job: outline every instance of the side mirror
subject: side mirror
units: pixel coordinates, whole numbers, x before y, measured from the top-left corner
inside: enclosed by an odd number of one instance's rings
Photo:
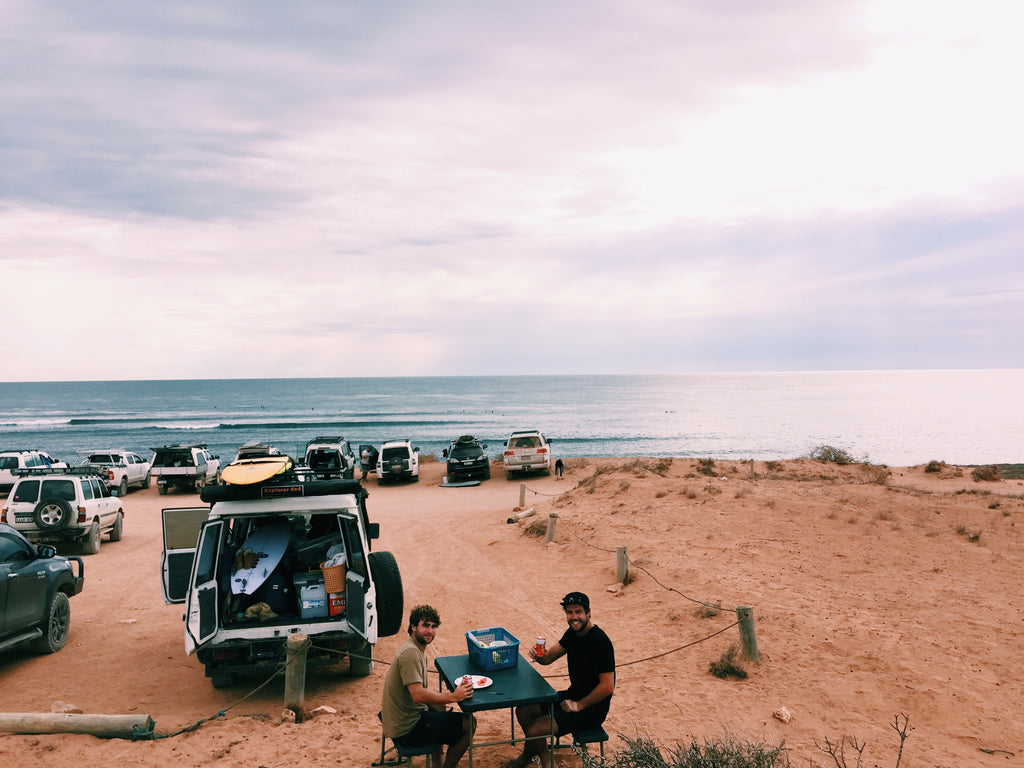
[[[53,545],[45,544],[41,544],[36,547],[37,556],[41,558],[51,558],[56,556],[56,549]]]
[[[419,447],[415,447],[413,450],[418,453],[420,449]]]
[[[448,457],[448,449],[443,449],[442,454],[443,457],[446,458]]]
[[[380,536],[380,523],[367,523],[367,535],[369,540],[378,539]]]

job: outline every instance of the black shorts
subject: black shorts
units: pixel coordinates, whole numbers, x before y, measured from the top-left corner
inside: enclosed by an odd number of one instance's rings
[[[392,740],[404,746],[415,746],[429,744],[442,744],[451,745],[459,741],[463,735],[463,715],[457,712],[439,711],[427,709],[421,713],[419,721],[410,732]]]
[[[602,725],[607,715],[607,705],[602,706],[603,702],[579,712],[566,712],[559,706],[561,702],[569,698],[568,691],[561,691],[559,695],[559,703],[554,706],[554,718],[558,735],[569,735],[577,731]]]

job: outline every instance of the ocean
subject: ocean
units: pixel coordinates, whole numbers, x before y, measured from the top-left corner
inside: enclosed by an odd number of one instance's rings
[[[776,460],[803,457],[822,444],[844,449],[856,459],[897,466],[919,465],[935,459],[957,464],[1024,463],[1024,370],[737,373],[653,375],[348,378],[0,383],[0,449],[39,448],[74,464],[93,448],[127,448],[149,457],[154,447],[180,442],[202,442],[228,462],[241,444],[254,439],[269,443],[294,456],[315,435],[343,435],[354,445],[410,437],[423,453],[439,457],[449,441],[465,433],[483,438],[492,457],[500,457],[504,441],[513,429],[538,428],[547,435],[556,456],[684,457],[741,460]]]

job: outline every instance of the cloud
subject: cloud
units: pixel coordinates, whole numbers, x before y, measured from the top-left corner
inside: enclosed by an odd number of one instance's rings
[[[780,1],[768,3],[520,3],[498,7],[460,3],[142,4],[10,3],[0,52],[0,151],[0,257],[9,334],[0,346],[11,379],[651,371],[1021,365],[1020,353],[1000,342],[1001,331],[1020,321],[1020,205],[1024,160],[1019,144],[1024,114],[1008,96],[1024,61],[1013,36],[1017,11],[983,0],[966,17],[941,3]],[[101,327],[113,309],[131,323],[105,345],[103,362],[79,359],[72,369],[36,358],[11,339],[34,333],[43,306],[48,328]]]

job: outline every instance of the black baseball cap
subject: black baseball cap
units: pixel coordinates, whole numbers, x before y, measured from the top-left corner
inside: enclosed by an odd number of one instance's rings
[[[586,594],[577,591],[568,593],[561,601],[561,606],[564,608],[570,605],[578,605],[583,607],[588,613],[590,610],[590,602],[588,597]]]

